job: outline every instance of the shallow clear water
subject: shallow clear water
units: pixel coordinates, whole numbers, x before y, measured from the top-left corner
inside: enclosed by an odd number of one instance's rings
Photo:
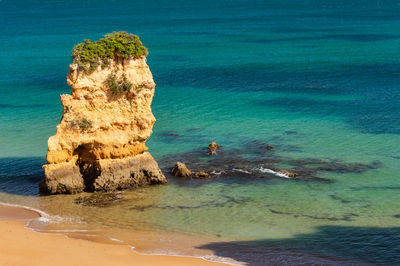
[[[190,239],[175,245],[165,244],[171,235],[183,235],[196,242],[199,234],[212,244],[203,244],[196,250],[211,250],[217,255],[252,264],[271,262],[289,263],[325,261],[368,263],[400,263],[399,203],[400,137],[400,3],[396,1],[213,1],[70,1],[16,1],[2,0],[0,7],[0,201],[28,205],[58,215],[104,228],[132,243],[135,234],[121,234],[116,231],[151,231],[160,236],[158,252],[175,249],[177,253],[186,254]],[[268,174],[253,176],[246,175],[220,176],[207,181],[181,180],[169,176],[169,184],[123,193],[124,200],[109,207],[84,207],[73,202],[80,195],[37,197],[37,185],[41,178],[48,137],[53,134],[61,116],[60,94],[70,92],[65,82],[72,46],[86,38],[96,39],[113,30],[124,30],[138,34],[149,49],[148,61],[157,85],[152,107],[157,120],[152,138],[147,142],[151,152],[166,172],[173,161],[186,158],[216,140],[228,154],[239,153],[240,158],[251,158],[252,162],[247,169],[255,173],[266,164],[254,162],[263,158],[280,159],[272,165],[280,170],[296,167],[294,160],[302,160],[305,168],[304,159],[320,159],[332,165],[339,160],[347,168],[319,171],[316,175],[334,182],[289,180]],[[238,158],[227,156],[219,164],[234,168]],[[361,172],[350,169],[352,163],[360,163],[365,166]],[[276,147],[273,151],[260,151],[267,143]],[[154,244],[142,250],[151,251]],[[366,167],[377,161],[376,167]]]

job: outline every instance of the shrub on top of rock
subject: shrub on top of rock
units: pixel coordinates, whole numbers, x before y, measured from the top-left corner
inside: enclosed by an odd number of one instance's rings
[[[107,34],[102,38],[93,42],[89,39],[84,40],[84,42],[75,45],[72,52],[73,62],[77,64],[79,68],[87,73],[90,73],[97,69],[98,65],[104,68],[108,67],[111,59],[132,59],[147,55],[148,53],[147,48],[142,43],[137,35],[131,34],[124,31],[120,31]]]

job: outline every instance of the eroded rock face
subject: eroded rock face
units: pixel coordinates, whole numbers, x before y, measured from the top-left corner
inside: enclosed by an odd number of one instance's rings
[[[111,191],[151,184],[166,183],[166,179],[160,170],[157,163],[147,151],[145,143],[152,133],[152,129],[155,119],[151,111],[151,104],[155,89],[155,85],[145,57],[117,61],[111,60],[109,67],[102,69],[100,67],[89,75],[79,70],[76,64],[70,65],[70,71],[66,79],[71,88],[71,95],[61,95],[61,103],[64,109],[55,135],[48,139],[47,164],[43,166],[45,173],[45,178],[40,185],[40,192],[45,193],[75,193],[83,191]],[[107,80],[111,75],[118,78],[124,77],[132,84],[131,89],[117,95],[107,85]]]

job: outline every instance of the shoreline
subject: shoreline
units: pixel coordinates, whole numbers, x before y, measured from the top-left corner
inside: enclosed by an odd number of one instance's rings
[[[29,208],[7,204],[0,203],[0,234],[3,236],[0,240],[0,264],[3,265],[75,265],[108,265],[112,264],[121,265],[222,265],[225,263],[213,262],[200,258],[179,256],[163,255],[148,255],[137,253],[132,247],[125,244],[112,243],[103,243],[82,239],[70,238],[64,234],[58,233],[43,233],[37,232],[27,226],[29,222],[39,219],[44,216],[40,212]]]

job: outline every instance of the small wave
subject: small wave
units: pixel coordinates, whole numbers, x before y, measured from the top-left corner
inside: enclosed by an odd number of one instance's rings
[[[124,243],[123,242],[125,241],[120,240],[115,238],[109,237],[110,240],[114,242]],[[135,247],[130,247],[133,248]]]
[[[250,172],[242,169],[234,168],[231,170],[244,173],[249,174],[253,174]]]
[[[258,170],[264,173],[267,173],[275,175],[281,177],[290,179],[291,178],[287,175],[280,172],[276,171],[273,170],[268,168],[267,168],[262,167],[258,168]]]
[[[46,223],[50,223],[50,219],[42,216],[36,219],[36,220],[40,222]]]
[[[206,261],[221,263],[229,265],[244,265],[244,264],[232,259],[221,257],[213,255],[206,255],[200,256],[202,255],[196,256],[184,255],[178,254],[174,252],[168,251],[148,252],[137,252],[133,246],[131,246],[131,250],[138,254],[146,255],[163,256],[183,257],[190,258],[202,259]]]
[[[214,170],[210,172],[210,174],[215,175],[220,175],[226,173],[223,171],[216,171]]]
[[[0,202],[0,205],[11,207],[14,207],[21,208],[33,211],[39,214],[40,216],[41,217],[37,219],[45,220],[50,218],[51,216],[44,212],[38,209],[37,209],[27,206],[17,204],[13,204],[2,202]]]
[[[207,261],[223,263],[229,265],[244,265],[231,259],[211,255],[197,256],[187,256],[175,253],[176,252],[166,251],[146,252],[140,252],[136,251],[134,246],[128,245],[132,251],[139,254],[148,255],[162,255],[166,256],[187,257],[202,259]],[[12,204],[8,203],[0,202],[0,205],[14,207],[22,208],[36,212],[41,216],[31,221],[37,221],[45,223],[59,223],[67,221],[71,222],[77,220],[72,217],[61,217],[56,215],[54,216],[50,215],[43,211],[35,208],[18,204]],[[62,233],[84,233],[90,231],[85,229],[55,229],[53,230],[47,230],[46,233],[59,233],[65,235]],[[40,230],[35,229],[36,226],[32,226],[29,222],[26,227],[38,233],[44,233]],[[115,238],[109,237],[111,241],[120,243],[124,243],[124,241]],[[240,169],[235,170],[250,173],[244,170]],[[65,236],[69,238],[67,234]]]
[[[201,257],[199,257],[207,261],[221,263],[229,265],[246,265],[244,264],[239,262],[232,259],[231,259],[220,257],[213,255],[206,255]]]
[[[59,232],[64,233],[62,232],[72,233],[85,232],[89,232],[89,230],[81,229],[55,229],[53,230],[46,230],[46,232]],[[90,234],[85,234],[88,235]]]
[[[41,216],[38,218],[33,220],[45,223],[58,223],[67,222],[83,224],[84,223],[80,218],[76,217],[63,217],[56,215],[50,215],[43,211],[35,208],[23,205],[18,204],[14,204],[2,202],[0,202],[0,205],[6,206],[13,207],[21,208],[33,211],[39,214]]]

